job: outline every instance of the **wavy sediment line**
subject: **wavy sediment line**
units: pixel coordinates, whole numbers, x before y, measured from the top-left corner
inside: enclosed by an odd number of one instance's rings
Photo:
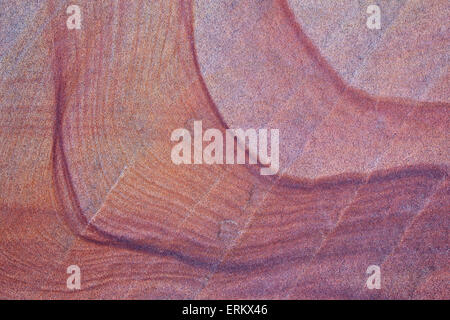
[[[55,34],[55,62],[53,67],[55,76],[55,118],[52,155],[56,197],[59,201],[66,222],[77,236],[98,244],[123,248],[171,257],[189,265],[218,272],[243,272],[265,267],[272,267],[281,263],[290,256],[274,256],[259,260],[245,263],[231,263],[212,260],[207,257],[191,256],[179,251],[166,247],[138,242],[111,234],[94,225],[89,225],[90,234],[86,235],[88,220],[82,210],[73,182],[72,176],[65,151],[63,128],[67,97],[77,90],[73,86],[78,85],[76,64],[71,65],[73,69],[65,70],[64,66],[70,65],[61,63],[67,57],[63,43],[62,36]],[[296,33],[316,67],[324,71],[330,78],[337,91],[359,104],[373,106],[381,102],[391,104],[393,108],[398,105],[416,107],[434,107],[443,104],[417,102],[405,99],[394,99],[375,97],[347,85],[343,81],[321,55],[318,50],[304,33],[295,21],[285,1],[281,1],[282,8],[291,25],[295,28]],[[288,177],[281,177],[277,184],[277,188],[281,187],[294,190],[319,190],[341,187],[347,185],[359,185],[365,182],[368,175],[352,173],[317,179],[304,179]],[[411,177],[421,177],[439,180],[447,177],[448,173],[446,165],[414,165],[408,168],[397,168],[373,172],[367,184],[372,184]],[[194,64],[203,90],[202,94],[207,97],[211,111],[219,120],[224,128],[228,127],[210,95],[199,68],[194,42],[192,8],[192,2],[181,2],[181,9],[189,38],[192,56],[190,58]],[[274,181],[260,177],[258,181],[262,184]],[[79,57],[75,57],[75,61],[79,61]],[[300,239],[290,239],[294,242]]]

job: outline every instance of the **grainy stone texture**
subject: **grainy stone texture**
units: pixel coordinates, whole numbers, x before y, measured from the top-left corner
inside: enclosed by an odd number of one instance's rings
[[[449,299],[448,216],[449,212],[448,155],[449,150],[448,43],[448,1],[378,1],[382,9],[382,29],[378,32],[365,28],[367,1],[288,1],[280,0],[216,1],[78,0],[0,1],[0,298],[115,298],[328,298]],[[203,128],[217,128],[223,132],[228,127],[280,129],[280,172],[277,176],[261,177],[256,165],[174,165],[170,158],[172,130],[192,126],[193,120],[203,120]],[[72,3],[82,8],[82,30],[67,30],[65,10]],[[382,290],[369,290],[365,287],[367,266],[380,265],[382,274]],[[81,290],[66,289],[67,266],[77,264],[82,270]]]

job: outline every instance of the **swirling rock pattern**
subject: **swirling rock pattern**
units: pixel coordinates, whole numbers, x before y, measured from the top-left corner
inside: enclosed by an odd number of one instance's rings
[[[271,299],[328,298],[449,299],[448,217],[449,213],[448,153],[449,149],[448,6],[447,1],[381,1],[386,26],[377,34],[364,29],[366,1],[298,1],[292,0],[198,1],[76,1],[83,10],[82,30],[66,30],[66,10],[71,1],[4,1],[0,6],[1,41],[0,158],[0,297],[13,299],[146,298],[267,298]],[[279,128],[281,168],[277,176],[260,176],[256,165],[210,165],[176,166],[170,160],[170,133],[178,127],[192,128],[193,120],[203,120],[203,128]],[[73,291],[66,288],[66,267],[75,264],[82,268],[82,289]],[[369,291],[365,286],[368,265],[380,265],[382,272],[382,289]]]

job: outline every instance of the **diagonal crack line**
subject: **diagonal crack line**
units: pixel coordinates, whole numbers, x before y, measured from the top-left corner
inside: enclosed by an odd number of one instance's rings
[[[369,181],[370,176],[369,174],[363,184],[355,191],[351,201],[343,208],[340,211],[338,219],[334,227],[330,231],[322,240],[319,246],[314,254],[310,257],[309,261],[310,263],[314,262],[317,256],[324,247],[328,243],[329,239],[334,233],[341,224],[346,213],[349,208],[355,203],[358,198],[359,193],[362,187],[364,187]],[[298,273],[296,279],[294,287],[293,285],[287,292],[285,296],[289,298],[301,277],[314,266],[310,265],[308,269]]]
[[[176,227],[176,233],[175,231],[176,235],[180,229],[188,218],[190,217],[197,207],[199,205],[206,199],[211,192],[220,182],[224,178],[225,174],[228,171],[224,170],[224,172],[218,177],[217,177],[215,181],[205,193],[197,200],[195,204],[191,206],[188,210],[188,212],[184,218]],[[129,297],[138,283],[137,279],[129,287],[127,291],[126,297]],[[170,240],[173,242],[174,238]],[[151,256],[150,254],[149,257]]]
[[[127,172],[128,167],[126,164],[121,171],[119,175],[116,179],[116,180],[107,193],[104,197],[104,200],[92,217],[89,220],[85,228],[85,229],[94,221],[96,217],[103,208],[105,205],[108,199],[108,197],[114,190],[120,181],[124,177],[126,170]]]
[[[438,193],[445,184],[449,176],[445,175],[442,180],[437,183],[435,187],[436,188],[435,192],[431,194],[426,200],[423,206],[414,216],[409,224],[404,230],[400,237],[397,245],[393,247],[380,264],[380,268],[384,268],[383,267],[387,261],[395,252],[401,245],[405,239],[405,238],[412,227],[417,220],[419,218],[432,202],[433,197]],[[422,279],[417,282],[415,288],[410,292],[413,296],[421,282],[426,279]]]
[[[385,261],[394,251],[401,243],[403,240],[404,236],[413,224],[417,218],[426,208],[430,202],[432,198],[440,189],[440,188],[447,178],[445,175],[444,178],[438,182],[435,186],[436,190],[427,197],[422,209],[417,212],[411,220],[411,222],[405,229],[400,237],[399,244],[393,248],[389,254],[388,254],[380,265],[382,265]],[[318,249],[311,258],[309,262],[314,262],[314,260],[325,245],[329,238],[338,227],[338,222],[333,229],[322,242]],[[344,210],[340,217],[343,217],[349,206],[351,206],[354,202],[357,197],[356,194],[354,198]],[[297,278],[297,283],[301,276],[305,274],[307,271],[306,269],[303,273],[302,271]],[[289,291],[286,297],[290,297],[291,293],[295,286],[293,286]],[[307,269],[309,270],[313,267],[311,266]],[[358,193],[360,189],[355,192]]]
[[[248,220],[242,229],[237,237],[232,241],[231,245],[227,248],[223,254],[222,258],[220,260],[209,274],[205,283],[198,291],[194,296],[193,299],[196,299],[207,286],[209,282],[214,275],[217,271],[221,264],[222,264],[242,238],[244,234],[246,234],[247,230],[252,223],[255,217],[257,212],[265,202],[266,199],[272,190],[282,178],[284,173],[288,170],[293,163],[295,159],[287,165],[285,169],[282,170],[277,177],[272,183],[271,185],[264,194],[259,204],[255,206],[251,212]],[[247,202],[244,208],[244,212],[248,208],[249,202]]]
[[[399,236],[399,241],[397,245],[392,248],[389,254],[387,254],[385,258],[383,260],[380,265],[382,266],[386,261],[404,241],[407,234],[417,220],[428,207],[431,202],[432,204],[432,199],[440,190],[447,180],[447,175],[443,175],[445,176],[435,185],[436,190],[431,194],[428,196],[424,203],[423,207],[414,215],[409,224],[404,230],[400,237]]]

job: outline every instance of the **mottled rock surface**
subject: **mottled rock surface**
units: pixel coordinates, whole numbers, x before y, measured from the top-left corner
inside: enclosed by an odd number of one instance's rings
[[[250,0],[246,1],[108,0],[86,1],[1,1],[0,13],[0,297],[9,299],[148,298],[176,299],[213,298],[266,298],[271,299],[326,298],[449,299],[449,200],[448,176],[449,144],[448,1],[379,1],[383,17],[381,30],[368,30],[365,25],[367,1],[318,1]],[[280,172],[273,176],[259,176],[259,165],[174,165],[170,158],[172,130],[192,127],[194,120],[201,120],[206,128],[280,128]],[[82,30],[66,29],[66,7],[77,3],[82,9]],[[82,275],[81,291],[66,288],[67,266],[79,265]],[[379,265],[382,273],[381,290],[367,290],[367,266]]]

